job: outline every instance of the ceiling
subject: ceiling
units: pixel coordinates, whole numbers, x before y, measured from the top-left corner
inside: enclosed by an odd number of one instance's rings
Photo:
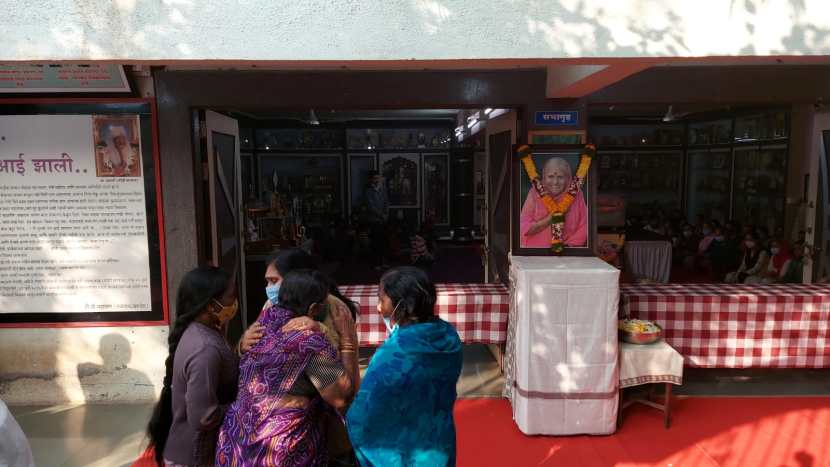
[[[673,103],[671,104],[594,104],[589,106],[589,113],[591,117],[664,117],[667,113],[670,105],[672,108],[672,113],[678,116],[683,115],[722,111],[735,110],[727,104],[703,104]]]
[[[739,105],[756,105],[810,103],[830,100],[830,66],[811,65],[765,66],[746,65],[742,66],[659,66],[650,68],[608,85],[587,96],[589,103],[663,104],[694,103],[718,106],[726,104]]]
[[[456,122],[460,109],[397,109],[375,110],[338,110],[314,108],[314,114],[320,123],[337,123],[357,121],[393,121],[397,120],[414,121],[424,121],[447,120]],[[300,111],[286,111],[282,110],[258,112],[253,113],[236,110],[229,111],[230,115],[256,120],[293,120],[307,122],[311,120],[311,109]]]

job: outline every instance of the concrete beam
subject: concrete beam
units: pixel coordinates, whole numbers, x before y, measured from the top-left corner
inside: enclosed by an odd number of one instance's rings
[[[547,67],[547,77],[546,98],[581,98],[591,94],[607,86],[622,80],[634,74],[651,67],[653,63],[646,61],[632,60],[606,65],[553,65]]]

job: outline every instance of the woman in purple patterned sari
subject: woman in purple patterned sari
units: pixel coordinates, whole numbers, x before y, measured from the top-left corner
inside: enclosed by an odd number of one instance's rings
[[[343,415],[352,399],[359,378],[356,349],[356,332],[354,322],[348,309],[327,309],[325,304],[328,293],[327,283],[321,273],[304,270],[290,273],[284,277],[279,294],[278,305],[268,308],[260,319],[264,336],[241,359],[238,397],[226,414],[220,433],[216,453],[216,466],[325,466],[328,461],[323,420],[326,412],[333,408]],[[340,337],[339,350],[332,346],[322,333],[312,330],[282,331],[288,321],[299,316],[308,316],[321,322],[327,314],[332,312],[336,330]]]

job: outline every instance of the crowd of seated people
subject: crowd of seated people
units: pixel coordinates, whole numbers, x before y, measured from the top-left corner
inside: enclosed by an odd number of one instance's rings
[[[744,283],[750,284],[763,283],[801,283],[803,266],[805,261],[805,239],[803,230],[794,238],[787,238],[782,227],[771,232],[764,226],[742,225],[734,221],[723,222],[705,219],[700,215],[692,223],[678,216],[673,217],[657,214],[644,219],[630,218],[626,226],[626,240],[666,240],[671,242],[674,268],[687,274],[702,277],[711,282]]]

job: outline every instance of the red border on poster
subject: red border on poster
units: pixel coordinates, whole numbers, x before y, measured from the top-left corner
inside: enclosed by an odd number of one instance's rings
[[[169,303],[167,286],[166,255],[166,245],[164,233],[164,217],[162,197],[157,114],[157,107],[154,99],[138,98],[59,98],[55,99],[43,98],[1,98],[0,105],[31,105],[42,104],[46,105],[63,104],[103,104],[120,103],[127,104],[134,103],[149,104],[151,109],[151,124],[155,182],[156,204],[158,219],[162,298],[163,315],[162,320],[152,321],[121,321],[111,322],[105,321],[46,323],[0,323],[0,328],[71,328],[104,327],[160,326],[169,324]]]

